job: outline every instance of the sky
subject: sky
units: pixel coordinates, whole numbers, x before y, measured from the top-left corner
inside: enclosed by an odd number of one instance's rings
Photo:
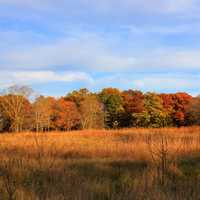
[[[86,87],[92,91],[98,91],[106,87],[116,87],[122,90],[130,89],[162,93],[169,93],[183,91],[187,92],[194,96],[200,93],[200,0],[194,0],[73,0],[0,0],[0,88],[2,89],[14,84],[29,85],[40,94],[55,96],[63,96],[71,91]]]

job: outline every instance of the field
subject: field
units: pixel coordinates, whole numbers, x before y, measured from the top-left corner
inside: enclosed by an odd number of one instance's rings
[[[195,200],[200,199],[200,127],[192,127],[188,128],[145,129],[103,130],[96,130],[65,132],[40,133],[0,134],[0,200],[89,200],[176,200]]]

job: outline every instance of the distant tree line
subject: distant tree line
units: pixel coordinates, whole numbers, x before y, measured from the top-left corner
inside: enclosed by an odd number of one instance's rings
[[[7,132],[36,131],[47,131],[58,130],[63,131],[85,129],[101,129],[105,128],[110,129],[134,127],[151,127],[155,128],[166,127],[177,127],[191,125],[200,125],[200,97],[193,97],[186,93],[182,92],[171,94],[159,94],[150,92],[144,93],[134,90],[121,91],[115,88],[106,88],[98,93],[93,93],[85,89],[81,89],[78,91],[74,91],[63,97],[58,98],[39,96],[32,101],[30,97],[33,92],[32,89],[26,86],[13,86],[4,91],[0,97],[0,132]]]

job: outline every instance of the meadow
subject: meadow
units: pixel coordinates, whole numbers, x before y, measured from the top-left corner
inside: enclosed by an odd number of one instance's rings
[[[36,133],[31,132],[14,134],[14,133],[0,134],[0,200],[183,200],[200,199],[200,127],[188,127],[182,128],[145,129],[139,128],[116,130],[91,130],[64,132]]]

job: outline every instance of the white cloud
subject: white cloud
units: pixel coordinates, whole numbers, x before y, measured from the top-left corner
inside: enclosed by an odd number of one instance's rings
[[[117,38],[90,32],[81,31],[74,33],[72,32],[68,35],[59,38],[55,38],[48,41],[44,37],[44,35],[36,34],[32,32],[19,32],[13,31],[5,32],[1,31],[0,36],[2,36],[2,42],[0,45],[0,69],[20,70],[24,69],[28,70],[55,69],[59,70],[61,66],[63,70],[72,70],[87,71],[89,70],[109,72],[132,70],[143,70],[150,71],[153,69],[160,71],[168,69],[179,70],[185,69],[189,70],[194,69],[200,69],[200,49],[193,49],[187,48],[187,50],[163,47],[159,44],[160,48],[147,47],[141,51],[140,46],[144,43],[141,41],[134,41],[138,37],[132,37],[128,39],[127,43],[136,43],[136,45],[128,48],[122,39]],[[167,28],[163,29],[158,27],[147,31],[168,32],[173,32],[173,30]],[[174,31],[174,32],[186,31],[184,27],[181,28]],[[122,43],[125,47],[125,49],[122,48]]]
[[[112,45],[112,41],[96,36],[89,35],[87,36],[82,36],[75,38],[63,38],[58,41],[47,44],[36,45],[32,44],[28,46],[8,50],[0,54],[0,69],[6,69],[10,68],[11,70],[20,69],[43,69],[56,68],[58,71],[61,66],[65,70],[69,70],[69,67],[63,67],[66,66],[70,66],[70,70],[74,69],[84,71],[93,70],[97,72],[113,72],[131,70],[143,70],[150,71],[154,69],[158,71],[167,70],[189,70],[200,69],[200,49],[192,49],[184,50],[180,49],[162,48],[158,49],[150,48],[143,50],[145,51],[138,52],[134,49],[129,49],[127,55],[119,48],[117,44]]]
[[[135,78],[134,83],[137,88],[143,89],[141,88],[146,88],[146,90],[157,90],[161,91],[172,90],[182,90],[187,89],[187,90],[195,87],[198,82],[199,85],[200,81],[196,80],[192,80],[190,77],[188,78],[185,77],[185,79],[178,77],[162,77],[162,75],[159,77],[147,77],[149,76],[140,79],[136,79]]]
[[[200,69],[200,51],[199,49],[195,50],[179,50],[167,49],[163,49],[157,51],[155,50],[151,52],[147,55],[147,54],[143,57],[139,57],[136,62],[136,66],[137,66],[156,69],[161,71],[164,70],[193,70],[197,69],[196,70]]]
[[[199,24],[184,24],[168,26],[160,25],[149,25],[139,26],[132,25],[125,27],[134,33],[140,34],[143,36],[130,36],[128,32],[124,32],[128,39],[120,39],[125,36],[119,34],[121,29],[109,36],[109,34],[101,35],[98,30],[87,32],[80,30],[70,31],[71,27],[65,28],[64,24],[61,23],[63,27],[61,32],[67,29],[66,36],[59,36],[51,38],[49,30],[46,35],[40,34],[34,27],[30,27],[33,31],[1,31],[0,36],[2,39],[0,46],[0,69],[20,70],[25,69],[32,69],[36,70],[43,69],[63,68],[68,71],[69,67],[62,66],[69,66],[73,69],[83,71],[93,70],[96,71],[110,71],[143,70],[151,70],[152,68],[157,70],[170,69],[200,69],[200,49],[193,50],[188,47],[187,50],[176,50],[168,48],[156,38],[157,33],[162,35],[187,33],[192,34],[200,34]],[[45,0],[0,0],[0,5],[6,5],[7,4],[19,7],[27,7],[35,9],[46,9],[50,8],[57,9],[65,9],[65,15],[67,10],[72,10],[73,13],[76,9],[89,10],[106,12],[113,9],[115,13],[121,15],[118,9],[123,11],[138,10],[161,13],[166,12],[176,12],[194,9],[195,5],[199,3],[195,0],[168,0],[164,1],[160,0],[128,0],[107,0],[97,1],[79,0],[74,2],[65,0],[61,1]],[[153,43],[154,47],[148,46],[148,43]],[[161,48],[158,52],[157,48]],[[131,48],[128,47],[131,43]],[[151,34],[154,34],[153,38]]]
[[[82,32],[80,35],[63,38],[50,42],[46,44],[35,45],[32,41],[26,46],[20,46],[20,39],[18,47],[9,49],[1,53],[0,58],[0,67],[3,69],[12,66],[12,69],[23,69],[21,68],[30,69],[40,69],[56,67],[70,65],[72,69],[73,67],[86,70],[87,69],[95,69],[101,71],[110,71],[124,69],[129,68],[135,64],[135,58],[130,56],[130,57],[120,55],[120,54],[113,51],[113,47],[112,42],[115,43],[115,41],[110,40],[93,33],[86,33]]]
[[[54,83],[64,82],[68,83],[73,82],[79,82],[86,83],[87,87],[93,90],[98,91],[106,87],[116,87],[123,90],[130,89],[136,89],[144,91],[167,92],[171,92],[188,91],[194,96],[200,93],[200,89],[196,88],[200,83],[200,74],[184,74],[180,75],[174,74],[166,74],[162,73],[156,74],[145,73],[141,74],[139,73],[135,74],[131,74],[123,73],[125,74],[114,73],[110,75],[104,75],[100,77],[93,78],[88,74],[81,72],[61,72],[57,73],[52,71],[16,71],[12,72],[6,71],[0,71],[0,85],[1,89],[8,87],[15,84],[23,84],[28,85],[39,84],[39,85],[53,82]],[[47,93],[51,93],[51,89],[49,89]]]
[[[75,82],[79,81],[83,82],[92,83],[93,81],[92,77],[88,74],[83,72],[74,72],[68,71],[70,72],[63,71],[63,72],[43,71],[0,71],[0,87],[7,87],[14,84],[29,84],[27,85],[35,84],[39,84],[53,82]]]
[[[200,93],[200,89],[197,88],[198,85],[200,85],[200,74],[184,74],[180,75],[174,74],[166,74],[162,73],[156,74],[145,73],[141,74],[140,73],[136,74],[116,74],[99,78],[93,82],[92,88],[96,88],[99,90],[105,87],[110,87],[110,86],[119,88],[123,90],[132,89],[141,90],[145,92],[149,91],[161,93],[167,92],[170,93],[178,92],[182,91],[183,92],[185,91],[190,92],[191,95],[195,96]]]

